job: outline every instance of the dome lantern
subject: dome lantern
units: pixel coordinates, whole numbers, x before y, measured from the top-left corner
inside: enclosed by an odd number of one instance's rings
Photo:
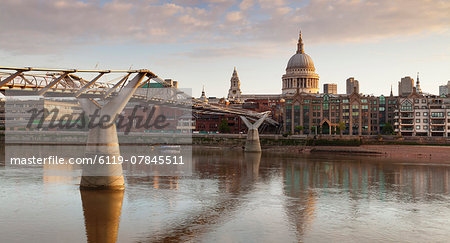
[[[301,34],[301,30],[299,33],[299,38],[297,46],[297,52],[295,53],[299,54],[299,53],[303,54],[304,52],[303,47],[303,43]]]

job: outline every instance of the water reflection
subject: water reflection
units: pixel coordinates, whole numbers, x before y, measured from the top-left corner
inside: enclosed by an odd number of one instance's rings
[[[165,224],[161,221],[158,228],[147,229],[147,236],[138,237],[137,241],[154,242],[207,241],[218,239],[224,239],[249,241],[257,236],[263,241],[268,241],[265,234],[275,234],[282,231],[286,225],[277,225],[268,218],[264,221],[267,225],[255,232],[232,236],[227,229],[237,227],[244,232],[249,231],[253,226],[247,225],[245,217],[265,217],[260,215],[250,216],[242,216],[242,212],[251,212],[256,205],[266,209],[265,200],[273,202],[275,195],[268,194],[274,182],[280,179],[282,192],[279,198],[283,211],[270,212],[270,208],[257,214],[273,214],[281,218],[284,212],[289,231],[275,237],[283,241],[301,241],[307,239],[318,240],[322,238],[311,237],[311,233],[318,230],[313,227],[319,223],[320,232],[331,235],[340,233],[342,227],[352,228],[354,223],[368,216],[367,201],[374,200],[378,202],[393,202],[402,209],[398,202],[407,202],[418,203],[422,201],[434,202],[446,199],[439,196],[448,195],[449,166],[428,166],[417,164],[397,164],[375,159],[361,158],[344,158],[336,157],[332,159],[313,156],[288,156],[276,154],[266,154],[216,151],[195,151],[194,156],[194,178],[154,176],[150,177],[127,177],[130,204],[141,198],[141,194],[134,192],[134,187],[141,188],[140,193],[145,193],[145,187],[153,189],[152,196],[157,192],[164,194],[163,200],[155,201],[157,205],[174,205],[181,202],[178,193],[189,193],[188,200],[198,199],[201,204],[177,213],[169,210],[167,216],[162,212],[155,212]],[[113,224],[109,226],[98,224],[90,224],[86,218],[87,239],[96,239],[100,230],[113,232],[108,240],[115,239],[120,215],[120,204],[115,207]],[[90,227],[99,227],[95,235],[90,236]],[[205,196],[196,189],[212,192]],[[109,200],[121,202],[121,198],[110,197]],[[377,240],[368,234],[368,240]],[[85,200],[82,193],[83,206],[85,209]],[[255,196],[262,193],[267,196]],[[350,240],[344,236],[341,240]],[[390,236],[395,238],[395,232]]]
[[[282,165],[284,188],[284,193],[288,198],[284,204],[285,210],[291,224],[296,230],[298,239],[304,239],[304,233],[310,230],[311,225],[316,224],[315,220],[319,217],[320,225],[325,228],[324,233],[334,232],[340,235],[341,233],[323,223],[334,224],[344,227],[357,228],[350,222],[355,221],[370,221],[363,217],[376,217],[384,213],[390,214],[389,210],[384,211],[383,206],[395,203],[399,208],[394,211],[401,211],[411,207],[413,211],[417,212],[419,207],[425,202],[431,204],[441,201],[448,206],[448,195],[450,167],[446,165],[433,165],[393,163],[378,159],[335,158],[331,159],[312,157],[302,157],[295,162],[286,160]],[[368,203],[372,200],[377,203],[381,202],[379,212],[368,213]],[[382,228],[385,222],[376,222],[373,232],[378,227]],[[412,215],[411,220],[422,219],[420,215]],[[392,233],[396,234],[398,229],[394,229]],[[390,220],[399,220],[395,216]],[[330,237],[330,240],[337,240],[337,238]],[[318,208],[323,212],[316,212]],[[413,203],[412,206],[404,203]],[[395,227],[402,228],[401,224]],[[377,240],[369,237],[370,240]]]
[[[443,165],[436,165],[432,166],[421,164],[394,164],[376,160],[370,161],[366,158],[362,159],[323,159],[330,162],[323,162],[323,160],[315,158],[304,158],[297,163],[284,163],[283,172],[286,194],[293,197],[299,197],[312,188],[337,188],[349,191],[351,196],[365,197],[370,195],[370,193],[385,194],[400,196],[399,200],[405,200],[414,199],[432,194],[448,194],[449,180],[449,166]],[[406,199],[404,195],[410,195]]]
[[[210,200],[204,208],[199,212],[195,210],[189,212],[183,217],[172,223],[170,227],[164,228],[160,231],[150,235],[143,240],[147,242],[180,242],[191,241],[211,230],[227,218],[232,217],[236,210],[241,206],[243,201],[239,199],[252,190],[254,183],[258,178],[259,168],[261,157],[261,153],[245,153],[239,152],[230,154],[219,151],[195,151],[193,158],[193,163],[195,167],[195,177],[206,180],[213,179],[217,182],[217,192],[220,196],[212,194]],[[147,180],[155,188],[161,188],[161,185],[166,185],[165,189],[175,189],[167,186],[173,184],[173,178],[167,177],[164,179],[157,177],[149,177]],[[131,178],[132,182],[145,180],[144,178]]]
[[[103,243],[116,242],[118,232],[121,213],[124,191],[113,191],[103,190],[99,191],[89,190],[82,190],[80,191],[84,217],[87,240],[88,242]]]
[[[259,170],[261,159],[261,153],[245,153],[244,156],[244,160],[246,164],[246,174],[249,178],[251,180],[255,180],[258,178]]]
[[[0,231],[0,241],[10,242],[15,239],[30,241],[29,234],[39,234],[42,239],[52,239],[56,231],[71,236],[74,241],[105,242],[183,242],[187,241],[204,242],[296,242],[300,241],[347,242],[356,239],[367,242],[378,241],[447,241],[450,237],[448,219],[450,215],[449,177],[450,166],[443,164],[430,165],[431,161],[424,160],[422,164],[409,164],[404,161],[362,157],[340,157],[332,155],[319,156],[314,154],[310,156],[268,153],[257,154],[238,151],[204,150],[193,150],[193,177],[163,176],[141,177],[126,177],[126,191],[78,191],[79,178],[65,181],[60,178],[46,177],[42,170],[6,170],[0,169],[0,183],[4,185],[0,193],[1,214],[0,223],[8,222]],[[48,222],[61,228],[44,227],[34,222]],[[32,210],[27,210],[26,199],[35,201]],[[19,230],[23,225],[27,226],[27,235]]]

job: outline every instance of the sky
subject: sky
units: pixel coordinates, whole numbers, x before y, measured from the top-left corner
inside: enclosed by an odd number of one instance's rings
[[[437,94],[439,85],[446,84],[450,79],[450,0],[315,0],[303,1],[269,0],[179,0],[168,1],[148,0],[64,0],[58,1],[36,0],[2,0],[0,7],[0,66],[93,69],[149,69],[161,77],[178,80],[181,88],[192,88],[193,96],[200,96],[204,84],[207,96],[223,97],[227,95],[233,68],[237,69],[241,82],[241,90],[247,94],[281,94],[281,77],[284,73],[289,58],[295,54],[298,32],[302,31],[305,52],[312,57],[318,74],[321,92],[324,83],[338,83],[338,93],[345,93],[345,80],[351,76],[360,81],[360,93],[389,95],[391,84],[396,95],[398,81],[407,75],[415,78],[419,71],[422,91]]]

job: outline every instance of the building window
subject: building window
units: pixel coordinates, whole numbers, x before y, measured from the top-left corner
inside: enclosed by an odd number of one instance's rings
[[[426,103],[426,99],[422,99],[422,103]]]
[[[414,101],[415,103],[419,103],[419,99],[415,99]]]
[[[379,111],[385,111],[385,107],[379,107]]]
[[[420,125],[417,125],[416,128],[417,129],[419,130],[420,129]]]
[[[428,127],[429,126],[425,125],[424,124],[423,129],[428,129]]]
[[[428,119],[423,119],[424,124],[425,123],[428,123]]]
[[[431,117],[444,117],[444,113],[442,112],[432,112],[431,115]]]
[[[420,112],[416,112],[416,116],[420,116]]]
[[[424,112],[423,115],[424,116],[428,116],[428,112]]]
[[[402,103],[401,106],[401,111],[411,111],[413,110],[411,102],[407,101],[406,101]]]
[[[416,123],[420,123],[420,119],[416,119]]]

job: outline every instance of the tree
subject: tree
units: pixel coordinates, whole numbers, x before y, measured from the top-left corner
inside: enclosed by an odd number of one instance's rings
[[[311,126],[310,130],[310,134],[318,135],[316,133],[316,127],[315,126]]]
[[[299,126],[301,125],[297,126],[294,128],[294,129],[296,133],[299,133],[304,129],[303,126]]]
[[[392,125],[390,123],[386,123],[386,125],[385,123],[382,129],[382,133],[388,135],[390,135],[394,133],[394,129]]]
[[[226,119],[222,119],[220,124],[219,127],[219,132],[222,133],[230,133],[231,129],[228,124],[228,120]]]
[[[340,122],[337,126],[338,129],[340,133],[340,136],[344,135],[343,134],[344,129],[345,131],[346,126],[344,122]]]

